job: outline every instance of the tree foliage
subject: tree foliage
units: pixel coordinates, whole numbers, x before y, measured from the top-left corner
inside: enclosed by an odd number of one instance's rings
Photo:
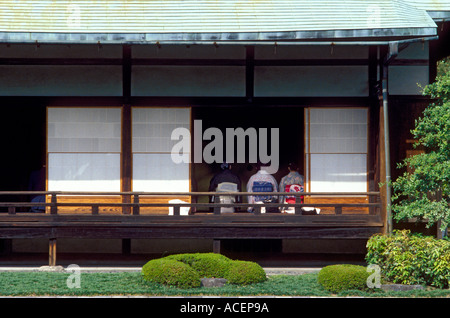
[[[423,94],[429,96],[434,101],[424,111],[422,116],[415,121],[415,128],[411,132],[416,142],[414,146],[424,148],[426,152],[407,158],[399,164],[399,168],[410,168],[392,183],[393,189],[393,203],[392,208],[396,220],[416,217],[420,219],[426,219],[429,227],[441,220],[441,229],[447,228],[450,223],[450,103],[450,59],[440,62],[439,68],[440,72],[434,83],[427,85],[424,89]]]

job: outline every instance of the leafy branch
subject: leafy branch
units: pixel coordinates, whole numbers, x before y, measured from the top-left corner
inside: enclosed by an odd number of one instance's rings
[[[450,223],[450,71],[450,60],[446,59],[441,66],[441,72],[434,83],[427,85],[424,89],[423,94],[429,96],[434,101],[423,111],[423,116],[415,121],[415,128],[411,132],[416,141],[414,148],[423,147],[426,151],[405,159],[397,166],[401,168],[410,168],[392,183],[393,191],[392,199],[394,203],[392,207],[395,219],[415,218],[427,220],[429,227],[436,223],[441,221],[441,230],[447,228]]]

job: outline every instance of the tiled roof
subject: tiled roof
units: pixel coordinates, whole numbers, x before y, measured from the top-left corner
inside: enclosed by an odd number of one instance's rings
[[[0,41],[6,42],[23,41],[92,41],[96,40],[104,42],[115,40],[121,42],[133,41],[182,40],[213,40],[217,41],[238,40],[295,40],[324,38],[331,39],[431,36],[436,34],[436,24],[420,3],[440,1],[398,0],[201,0],[160,0],[140,1],[96,0],[92,1],[82,0],[35,1],[31,0],[0,0]],[[447,9],[449,0],[442,1]]]
[[[450,20],[450,0],[404,0],[411,5],[416,6],[416,7],[427,11],[430,16],[436,21]]]

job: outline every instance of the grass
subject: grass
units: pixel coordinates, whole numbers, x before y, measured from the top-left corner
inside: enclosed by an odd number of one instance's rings
[[[431,289],[396,292],[384,292],[379,289],[364,291],[346,291],[336,295],[332,294],[317,283],[317,273],[312,273],[300,275],[278,275],[270,276],[266,282],[245,286],[228,285],[221,288],[206,288],[180,289],[147,282],[143,280],[139,272],[103,273],[81,273],[80,282],[80,288],[69,288],[67,282],[70,277],[71,273],[43,272],[0,272],[0,296],[106,296],[115,295],[128,296],[132,295],[141,296],[228,296],[232,297],[245,296],[304,296],[327,297],[345,297],[349,296],[366,297],[450,297],[450,290]]]

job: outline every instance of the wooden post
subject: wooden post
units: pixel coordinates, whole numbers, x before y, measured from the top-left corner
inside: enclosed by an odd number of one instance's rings
[[[220,253],[221,245],[221,241],[218,239],[214,239],[213,242],[213,253],[221,254]]]
[[[51,196],[51,202],[52,204],[50,210],[50,214],[57,214],[57,197],[56,193],[52,193]]]
[[[56,266],[56,238],[50,238],[49,241],[49,266]]]
[[[139,204],[140,202],[139,198],[139,194],[134,194],[134,200],[133,204],[134,202],[133,209],[133,215],[139,215],[140,213],[140,208]]]
[[[302,211],[301,207],[297,206],[295,206],[295,214],[298,215],[302,215]],[[301,196],[299,195],[295,195],[295,202],[296,204],[301,203]]]
[[[121,171],[121,192],[130,192],[132,187],[132,150],[131,146],[132,142],[131,111],[130,101],[131,95],[131,74],[132,70],[131,59],[131,45],[122,45],[122,95],[123,99],[122,114],[122,128]],[[122,203],[131,203],[131,195],[122,195]],[[122,210],[122,214],[131,214],[131,206],[124,206]]]
[[[384,184],[386,181],[385,149],[384,140],[384,132],[383,109],[381,106],[379,109],[379,119],[380,117],[379,126],[379,136],[378,141],[379,145],[379,168],[380,174],[379,172],[380,181],[383,185],[380,188],[381,213],[381,217],[383,221],[383,230],[384,234],[388,234],[386,206],[387,204],[386,197],[386,193],[385,189],[386,185]]]
[[[122,151],[121,158],[122,162],[121,171],[121,192],[131,192],[132,165],[131,134],[131,105],[123,105],[122,110]],[[122,203],[131,203],[131,195],[125,194],[122,197]],[[122,211],[123,214],[130,214],[131,210],[130,206],[123,206]]]
[[[214,206],[214,213],[215,215],[219,215],[221,213],[221,209],[220,206]],[[220,204],[220,199],[219,195],[215,195],[214,198],[214,203]]]
[[[248,103],[252,103],[253,102],[254,94],[254,69],[255,50],[254,46],[247,46],[246,49],[246,98]]]

